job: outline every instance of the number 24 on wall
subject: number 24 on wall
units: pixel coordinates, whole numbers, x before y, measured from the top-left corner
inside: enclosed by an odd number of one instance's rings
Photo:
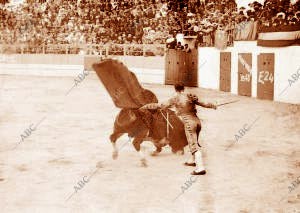
[[[263,84],[268,81],[270,81],[272,84],[274,80],[274,78],[273,74],[268,71],[260,71],[259,74],[258,82],[262,84]]]

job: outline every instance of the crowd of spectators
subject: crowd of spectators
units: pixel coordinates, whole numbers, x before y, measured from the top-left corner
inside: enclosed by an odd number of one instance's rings
[[[249,12],[247,11],[249,17],[254,19],[255,20],[259,20],[260,24],[260,27],[276,27],[289,25],[291,26],[296,25],[300,26],[300,1],[298,0],[295,4],[291,4],[289,0],[273,1],[269,0],[264,3],[264,5],[256,4],[250,4],[253,9],[253,10]]]
[[[238,8],[234,0],[213,1],[209,2],[200,0],[182,0],[181,3],[175,4],[176,1],[169,5],[169,23],[172,27],[174,37],[177,32],[182,32],[186,35],[195,36],[197,37],[197,46],[215,46],[216,35],[224,35],[227,45],[232,45],[234,40],[253,40],[257,39],[257,34],[261,29],[272,28],[274,31],[274,27],[287,26],[300,25],[300,0],[293,4],[288,0],[267,0],[262,4],[256,1],[249,3],[247,9],[244,7]],[[246,30],[253,34],[242,37],[241,34]]]
[[[110,43],[117,44],[163,44],[168,35],[168,31],[165,20],[167,13],[167,3],[163,0],[150,0],[146,1],[128,0],[111,0],[91,1],[87,0],[75,1],[49,0],[44,3],[31,2],[27,2],[14,8],[10,8],[6,5],[0,5],[0,17],[1,43],[10,44],[32,44],[36,45],[47,44],[97,44],[102,45]]]
[[[0,4],[0,44],[25,44],[33,46],[38,46],[50,44],[95,44],[100,45],[114,44],[117,52],[125,52],[117,44],[164,44],[168,38],[174,37],[178,33],[182,33],[187,36],[193,36],[197,38],[196,46],[214,46],[217,34],[221,34],[226,36],[227,45],[232,45],[240,31],[244,30],[245,22],[255,22],[258,31],[266,27],[277,27],[281,25],[300,25],[300,0],[292,5],[289,0],[267,0],[262,4],[256,2],[250,3],[248,8],[238,8],[234,0],[211,1],[207,0],[103,0],[99,1],[93,0],[78,0],[74,1],[54,0],[48,0],[44,2],[29,1],[12,8],[5,4]],[[142,49],[136,49],[137,53]]]

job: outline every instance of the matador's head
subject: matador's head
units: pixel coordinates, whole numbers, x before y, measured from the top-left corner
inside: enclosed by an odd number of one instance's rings
[[[176,84],[174,86],[176,92],[183,92],[184,90],[184,85],[180,83]]]

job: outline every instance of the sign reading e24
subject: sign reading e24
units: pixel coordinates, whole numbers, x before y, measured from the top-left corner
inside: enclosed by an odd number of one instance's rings
[[[269,81],[269,82],[273,83],[274,82],[274,78],[273,73],[271,73],[268,71],[261,71],[259,72],[258,81],[259,83],[264,84],[264,83]]]

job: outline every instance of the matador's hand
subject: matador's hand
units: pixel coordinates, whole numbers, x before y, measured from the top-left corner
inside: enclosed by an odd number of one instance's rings
[[[213,109],[216,110],[218,105],[216,101],[214,105],[213,103]]]
[[[211,104],[213,103],[209,104],[209,108],[211,108],[215,110],[217,109],[217,104]]]

